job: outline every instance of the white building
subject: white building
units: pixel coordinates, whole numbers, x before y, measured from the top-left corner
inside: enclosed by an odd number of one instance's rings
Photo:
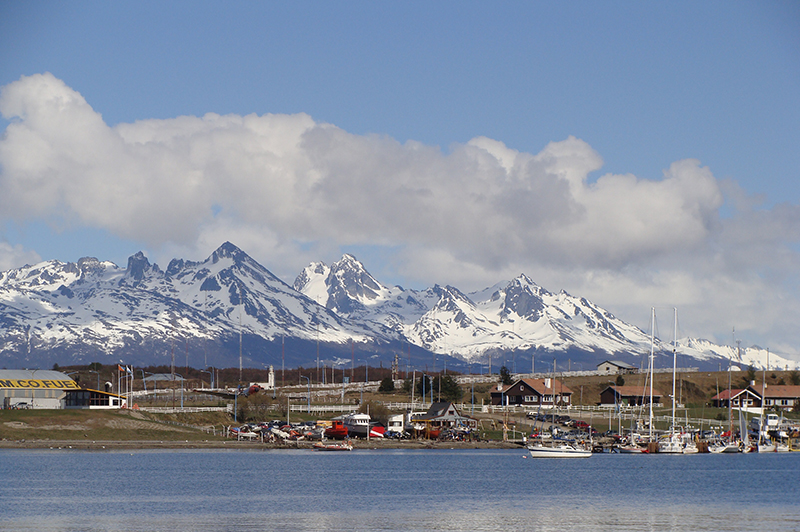
[[[627,363],[620,361],[605,361],[597,366],[597,372],[601,374],[613,375],[635,373],[637,372],[637,368]]]
[[[118,395],[97,390],[85,389],[67,375],[58,371],[33,369],[35,370],[0,370],[0,404],[3,409],[54,409],[77,408],[123,408],[126,400]]]

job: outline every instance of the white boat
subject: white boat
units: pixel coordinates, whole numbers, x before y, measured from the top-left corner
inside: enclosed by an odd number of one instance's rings
[[[623,445],[616,447],[617,452],[621,454],[638,454],[647,452],[647,448],[639,446],[640,445],[631,444],[629,445]]]
[[[592,450],[577,447],[570,443],[555,443],[554,441],[553,445],[544,445],[540,443],[529,444],[527,447],[532,458],[584,458],[592,456]]]
[[[721,442],[715,445],[709,446],[709,452],[717,454],[728,454],[739,453],[740,449],[738,445],[734,443],[727,443]]]
[[[658,454],[683,454],[683,450],[684,448],[682,442],[671,440],[663,441],[658,443]]]
[[[352,413],[342,418],[343,424],[348,430],[348,435],[351,437],[356,437],[365,438],[367,437],[370,425],[370,417],[368,414],[358,413]]]
[[[683,454],[684,446],[685,446],[679,434],[673,432],[672,434],[662,439],[658,443],[658,454]]]
[[[757,444],[757,452],[761,453],[770,452],[777,452],[777,445],[773,443],[765,442],[766,443],[761,443]]]

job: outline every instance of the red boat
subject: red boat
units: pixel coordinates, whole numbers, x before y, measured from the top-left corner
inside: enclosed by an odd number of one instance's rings
[[[332,420],[332,426],[328,428],[324,431],[324,435],[326,438],[333,439],[342,440],[348,437],[348,429],[344,425],[341,420]]]
[[[373,424],[371,422],[370,427],[370,438],[383,438],[385,435],[385,427],[382,425],[377,423]]]

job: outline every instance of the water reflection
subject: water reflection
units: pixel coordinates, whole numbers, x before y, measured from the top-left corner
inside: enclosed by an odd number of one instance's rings
[[[543,531],[584,530],[784,530],[800,529],[798,476],[800,456],[726,456],[712,455],[681,457],[595,456],[588,460],[524,460],[522,451],[356,451],[351,453],[154,451],[130,453],[0,451],[0,530],[104,531],[232,530],[255,529],[300,531],[313,530],[420,530],[539,530]]]

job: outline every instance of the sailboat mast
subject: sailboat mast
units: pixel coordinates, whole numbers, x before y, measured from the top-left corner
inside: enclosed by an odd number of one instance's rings
[[[766,369],[768,365],[769,361],[769,350],[767,350],[767,360],[766,364],[763,369],[762,376],[762,392],[761,403],[760,416],[759,437],[758,444],[761,445],[762,439],[762,435],[764,431],[765,426],[764,411],[765,398],[766,380]]]
[[[650,443],[652,442],[653,434],[653,376],[654,354],[654,339],[655,317],[655,311],[654,307],[651,307],[651,339],[650,362],[650,367],[649,371],[650,375],[649,402],[649,430],[648,434]]]
[[[729,441],[732,442],[733,441],[732,420],[732,353],[730,358],[729,356],[729,364],[728,373],[729,379],[728,394],[729,416],[729,429],[730,437]],[[734,342],[735,346],[735,326],[732,331]]]
[[[674,435],[675,429],[676,403],[676,363],[677,357],[676,353],[677,339],[677,308],[674,308],[674,322],[673,345],[673,372],[672,395],[672,432]]]

